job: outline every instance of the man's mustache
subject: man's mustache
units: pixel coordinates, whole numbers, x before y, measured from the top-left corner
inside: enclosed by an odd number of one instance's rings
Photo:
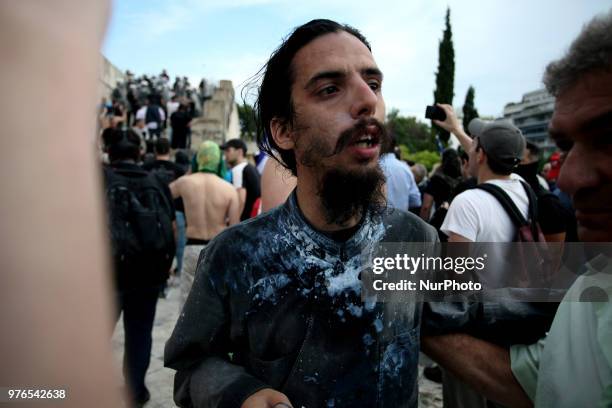
[[[385,127],[381,122],[374,118],[362,118],[352,127],[342,132],[336,144],[336,146],[332,154],[334,155],[339,153],[350,144],[365,135],[370,135],[374,138],[377,138],[378,144],[385,146],[388,141],[388,135]],[[371,130],[367,129],[371,127],[375,127],[375,133],[372,134]]]

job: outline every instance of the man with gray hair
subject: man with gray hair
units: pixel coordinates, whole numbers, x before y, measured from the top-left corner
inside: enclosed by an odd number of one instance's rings
[[[509,350],[463,334],[454,334],[423,338],[422,343],[424,351],[457,376],[491,399],[507,405],[524,395],[537,407],[612,407],[612,263],[610,256],[600,256],[586,264],[587,271],[574,282],[559,307],[548,335],[532,345],[514,345]],[[555,111],[551,121],[549,131],[559,148],[567,153],[558,178],[559,188],[571,195],[578,222],[578,235],[582,242],[612,242],[612,134],[612,11],[595,18],[586,25],[565,56],[549,65],[544,76],[544,84],[556,98]],[[602,298],[591,302],[577,301],[595,284]]]

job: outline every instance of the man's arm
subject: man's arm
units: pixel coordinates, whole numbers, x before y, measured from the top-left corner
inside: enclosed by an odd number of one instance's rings
[[[178,179],[170,183],[169,188],[173,199],[180,197],[180,179]]]
[[[0,287],[2,334],[0,341],[1,381],[4,386],[25,385],[67,390],[67,396],[57,407],[116,407],[122,405],[110,339],[115,324],[108,231],[105,227],[104,199],[99,164],[94,154],[96,97],[99,86],[100,49],[110,7],[109,1],[52,1],[0,2],[0,54],[4,56],[0,68],[0,88],[12,103],[4,103],[0,112],[3,133],[2,150],[9,153],[0,162],[0,182],[5,192],[0,203],[0,224],[2,275]],[[35,114],[24,117],[24,106],[35,106]],[[22,406],[39,405],[31,399]],[[33,143],[32,135],[44,135]],[[33,156],[38,164],[31,166]]]
[[[452,231],[448,237],[448,242],[473,242],[473,241],[459,234],[453,232]]]
[[[512,373],[510,363],[510,356],[508,350],[488,342],[473,337],[466,334],[450,334],[439,336],[423,336],[421,343],[422,351],[448,370],[459,379],[473,387],[487,398],[498,403],[511,407],[531,407],[533,404]]]
[[[247,193],[245,187],[241,187],[236,190],[238,195],[238,202],[239,214],[242,214],[246,201],[246,197]]]
[[[563,232],[562,233],[548,234],[543,234],[546,241],[547,242],[564,242],[565,240],[566,234],[567,233]]]
[[[421,194],[419,190],[411,170],[406,164],[408,171],[408,176],[410,181],[409,192],[409,208],[406,210],[410,210],[412,208],[417,208],[422,205],[422,201]]]
[[[434,199],[432,195],[428,193],[423,194],[423,199],[421,208],[420,212],[420,216],[423,220],[427,222],[429,221],[431,209],[433,205]]]

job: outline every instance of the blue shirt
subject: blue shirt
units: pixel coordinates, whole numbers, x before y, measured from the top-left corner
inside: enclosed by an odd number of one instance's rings
[[[393,153],[387,153],[382,155],[380,161],[381,167],[385,175],[387,187],[387,199],[389,207],[395,208],[407,211],[411,208],[421,207],[421,195],[411,170],[407,164],[397,159]]]

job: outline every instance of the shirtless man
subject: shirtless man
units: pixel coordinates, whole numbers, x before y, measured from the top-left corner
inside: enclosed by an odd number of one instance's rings
[[[182,197],[184,204],[187,227],[186,232],[187,240],[183,257],[183,271],[181,275],[181,288],[182,306],[191,288],[199,255],[208,242],[229,225],[237,224],[240,220],[238,194],[235,188],[222,178],[221,152],[217,144],[210,141],[201,143],[197,156],[198,172],[181,177],[169,185],[174,198]]]

